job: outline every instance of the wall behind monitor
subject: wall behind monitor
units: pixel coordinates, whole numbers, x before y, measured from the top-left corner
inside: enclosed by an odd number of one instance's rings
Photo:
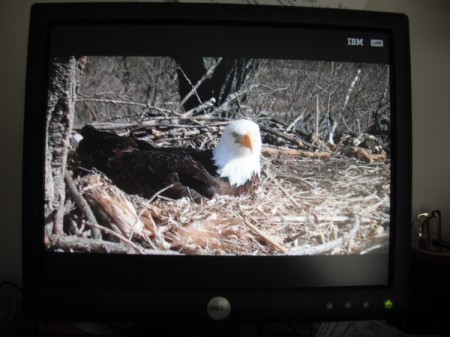
[[[369,0],[366,10],[402,12],[408,15],[410,19],[412,66],[413,118],[413,216],[419,212],[439,209],[443,212],[444,234],[450,241],[450,131],[450,95],[449,91],[450,83],[450,2],[446,0]],[[7,280],[21,284],[21,190],[23,119],[28,29],[30,5],[38,1],[26,0],[0,0],[0,137],[1,141],[0,168],[0,282]],[[48,0],[43,2],[70,2],[66,0]]]

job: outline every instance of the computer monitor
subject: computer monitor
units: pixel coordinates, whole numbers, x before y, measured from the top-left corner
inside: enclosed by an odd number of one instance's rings
[[[408,22],[405,15],[345,10],[219,4],[79,4],[35,4],[31,11],[26,94],[23,193],[24,302],[27,313],[35,317],[95,321],[174,321],[293,322],[385,318],[398,318],[406,308],[411,186],[411,112]]]

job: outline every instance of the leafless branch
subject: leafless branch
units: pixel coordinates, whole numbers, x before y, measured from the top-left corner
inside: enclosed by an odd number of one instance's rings
[[[267,234],[262,231],[259,229],[248,220],[246,215],[241,206],[240,209],[241,215],[235,213],[238,217],[242,218],[245,224],[255,233],[263,239],[263,240],[277,248],[277,249],[283,253],[286,253],[286,248],[277,242]]]
[[[207,79],[211,77],[215,70],[222,60],[222,58],[219,58],[215,64],[208,69],[208,70],[192,88],[190,92],[183,98],[178,106],[175,110],[177,112],[181,111],[180,110],[188,99],[195,93],[197,94],[196,92],[198,87]],[[195,109],[193,109],[183,114],[184,117],[189,116],[193,114]],[[214,103],[215,99],[214,101],[211,103]],[[185,76],[184,72],[183,73]]]
[[[354,238],[360,227],[360,218],[357,216],[355,216],[353,226],[350,231],[337,239],[320,245],[314,246],[307,245],[300,247],[295,248],[290,251],[288,255],[313,255],[322,254],[333,249],[347,244]]]
[[[100,239],[101,235],[100,231],[92,225],[98,223],[96,218],[89,205],[85,199],[78,190],[73,179],[70,171],[66,170],[65,175],[65,180],[67,188],[71,196],[86,218],[88,223],[91,228],[92,237],[95,239]]]
[[[95,253],[131,254],[136,254],[136,250],[130,246],[125,244],[100,240],[96,240],[74,236],[56,235],[50,235],[45,237],[45,245],[47,249],[61,249],[67,251],[75,251]],[[140,253],[152,255],[180,255],[179,253],[172,251],[162,251],[150,249],[141,249]]]

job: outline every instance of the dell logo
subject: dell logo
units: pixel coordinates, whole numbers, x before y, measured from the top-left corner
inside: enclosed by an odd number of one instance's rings
[[[226,318],[230,315],[231,309],[231,305],[229,301],[225,298],[220,296],[212,298],[208,303],[207,308],[208,315],[213,319],[218,320],[222,320]]]
[[[228,311],[230,310],[229,306],[212,305],[211,304],[208,308],[208,311],[211,312],[217,311],[221,311],[223,312]]]
[[[347,38],[347,45],[352,46],[363,46],[364,44],[364,42],[362,38]]]

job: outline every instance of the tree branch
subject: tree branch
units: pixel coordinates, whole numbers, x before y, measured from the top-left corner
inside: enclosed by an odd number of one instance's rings
[[[238,208],[240,208],[241,216],[238,215],[244,222],[249,228],[251,230],[263,239],[263,240],[277,248],[281,252],[285,253],[287,252],[286,248],[274,240],[268,235],[262,231],[258,229],[258,228],[248,221],[245,213],[241,207]]]
[[[99,230],[93,226],[93,225],[98,223],[95,216],[85,198],[79,193],[77,188],[72,178],[70,171],[66,170],[65,175],[65,180],[67,188],[69,192],[74,200],[76,204],[80,209],[83,214],[88,220],[88,224],[91,228],[91,234],[94,239],[101,239],[101,234]]]
[[[174,111],[179,112],[181,108],[190,97],[195,93],[197,93],[197,88],[207,79],[211,77],[213,73],[216,68],[220,63],[222,60],[222,58],[219,58],[217,62],[212,66],[208,69],[208,70],[193,87],[189,93],[184,97],[178,106]],[[195,109],[192,109],[182,115],[185,117],[190,115],[193,113]],[[215,99],[214,98],[213,105],[215,101]]]
[[[58,249],[79,251],[93,253],[125,254],[136,254],[136,252],[133,248],[126,244],[106,241],[100,240],[96,240],[74,236],[54,235],[45,236],[45,243],[46,249]],[[179,253],[172,251],[162,251],[150,249],[142,249],[142,254],[151,255],[180,255]]]
[[[360,227],[360,217],[355,215],[354,222],[353,226],[349,232],[338,238],[336,240],[330,241],[324,244],[315,246],[306,245],[292,249],[288,254],[291,255],[316,255],[324,253],[333,249],[337,247],[342,246],[350,242],[354,238],[358,231]]]

